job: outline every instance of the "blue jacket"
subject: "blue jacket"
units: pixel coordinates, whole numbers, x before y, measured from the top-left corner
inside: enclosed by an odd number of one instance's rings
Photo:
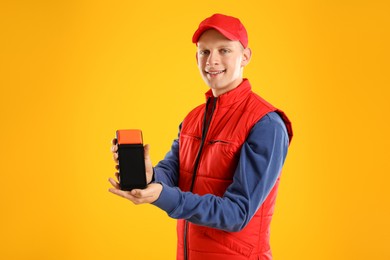
[[[238,166],[235,172],[233,183],[228,188],[222,198],[214,195],[209,194],[202,196],[197,195],[190,192],[183,192],[178,188],[179,164],[179,144],[178,139],[174,141],[170,150],[165,157],[154,169],[154,175],[155,181],[163,184],[163,189],[159,198],[153,204],[167,212],[170,217],[177,219],[185,219],[195,224],[211,227],[228,231],[238,231],[245,227],[257,210],[262,204],[273,187],[279,175],[286,157],[289,143],[289,137],[284,122],[276,112],[270,112],[258,121],[252,129],[248,137],[241,150]],[[250,210],[243,216],[237,207],[231,207],[232,199],[236,196],[243,196],[244,193],[248,196],[240,201],[248,204],[243,207]],[[225,218],[219,218],[223,214]],[[245,172],[241,171],[245,168]]]

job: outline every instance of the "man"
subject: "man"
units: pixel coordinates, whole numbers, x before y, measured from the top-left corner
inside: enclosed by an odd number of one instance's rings
[[[252,92],[249,81],[243,78],[243,69],[250,61],[251,51],[248,47],[247,33],[239,19],[221,14],[215,14],[201,22],[192,39],[197,46],[197,62],[202,78],[210,88],[206,95],[207,101],[193,110],[186,116],[181,125],[178,139],[174,141],[170,152],[153,169],[149,155],[149,145],[145,146],[146,177],[149,184],[144,190],[121,191],[117,182],[113,178],[109,180],[113,187],[109,190],[115,194],[131,200],[134,204],[151,203],[167,212],[169,216],[178,220],[177,230],[178,236],[177,259],[209,260],[272,259],[269,243],[269,229],[274,207],[280,174],[292,136],[291,124],[285,114]],[[112,148],[114,159],[117,163],[117,147],[115,139]]]

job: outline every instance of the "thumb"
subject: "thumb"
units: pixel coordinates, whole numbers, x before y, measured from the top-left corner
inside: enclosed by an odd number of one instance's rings
[[[133,189],[132,191],[131,189],[131,193],[130,191],[131,195],[132,195],[136,197],[138,197],[142,194],[141,193],[139,189]]]
[[[145,159],[149,159],[149,157],[150,145],[148,144],[147,143],[144,147],[144,157]]]

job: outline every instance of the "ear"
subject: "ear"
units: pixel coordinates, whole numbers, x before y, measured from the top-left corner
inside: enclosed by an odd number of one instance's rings
[[[243,54],[243,58],[241,62],[241,66],[244,67],[250,62],[251,57],[252,53],[250,48],[245,48],[243,51],[242,56]]]

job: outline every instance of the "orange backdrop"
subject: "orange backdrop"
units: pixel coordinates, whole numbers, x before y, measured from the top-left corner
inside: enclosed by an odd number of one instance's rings
[[[151,155],[155,164],[164,157],[177,133],[178,125],[189,110],[203,101],[203,93],[207,90],[198,73],[195,60],[195,47],[191,42],[192,34],[202,19],[217,11],[239,17],[248,29],[253,57],[245,73],[258,93],[288,114],[293,123],[295,134],[284,169],[272,227],[272,245],[275,259],[390,259],[389,242],[390,227],[389,186],[389,59],[389,7],[386,1],[192,1],[29,1],[2,0],[0,4],[0,52],[1,174],[0,259],[170,259],[174,259],[176,247],[175,221],[158,209],[149,205],[136,206],[109,193],[108,177],[114,174],[114,166],[109,148],[116,129],[139,128],[143,130],[145,142],[151,144]]]

